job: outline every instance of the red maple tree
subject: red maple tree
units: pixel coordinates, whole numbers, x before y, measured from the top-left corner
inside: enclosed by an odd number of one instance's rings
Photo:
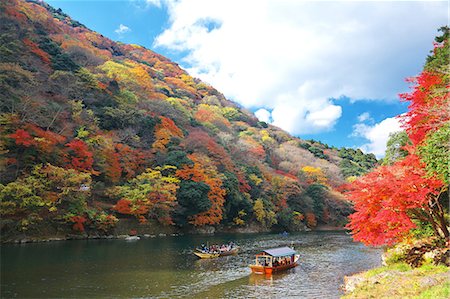
[[[416,225],[412,220],[420,220],[430,222],[437,235],[445,238],[449,236],[445,221],[443,209],[439,202],[439,197],[445,189],[443,182],[434,178],[426,177],[426,171],[418,156],[411,154],[403,160],[389,166],[382,166],[378,168],[345,187],[347,197],[354,202],[355,213],[350,216],[350,223],[346,226],[352,231],[354,239],[369,245],[375,245],[392,244],[398,241]]]

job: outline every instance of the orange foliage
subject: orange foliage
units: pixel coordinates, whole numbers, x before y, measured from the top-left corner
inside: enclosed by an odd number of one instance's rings
[[[86,222],[86,218],[82,216],[74,216],[70,218],[71,223],[72,222],[74,222],[73,229],[74,230],[80,232],[84,232],[84,225],[82,225]]]
[[[188,158],[195,162],[193,166],[186,166],[175,173],[180,178],[186,180],[191,180],[195,182],[202,182],[206,184],[210,187],[210,191],[208,193],[208,197],[212,205],[209,210],[192,216],[189,222],[196,226],[211,225],[218,224],[223,218],[223,212],[222,210],[225,199],[224,198],[226,191],[220,187],[222,187],[222,180],[217,175],[217,171],[212,166],[208,167],[208,157],[193,154],[188,156]]]
[[[65,145],[68,149],[68,156],[66,157],[66,161],[71,168],[81,171],[93,171],[92,167],[93,163],[93,155],[91,151],[89,151],[87,144],[83,141],[79,139],[75,139]]]
[[[23,129],[18,129],[12,134],[7,136],[15,140],[16,145],[22,145],[26,147],[35,146],[39,150],[44,153],[48,154],[54,152],[56,145],[61,144],[65,141],[65,137],[53,132],[48,130],[44,130],[32,124],[28,124],[24,126],[25,130]]]
[[[132,214],[130,204],[131,206],[131,201],[130,201],[126,199],[120,199],[113,207],[114,210],[122,214],[126,214],[130,215]]]
[[[21,12],[17,11],[14,7],[6,6],[5,11],[6,14],[14,18],[14,19],[18,20],[22,23],[24,23],[27,21],[27,17]]]
[[[198,153],[199,152],[203,153],[214,159],[214,165],[222,165],[228,170],[232,172],[234,168],[234,164],[230,156],[222,146],[218,144],[215,140],[204,131],[200,129],[193,129],[190,133],[185,140],[184,143],[187,149],[191,150]]]
[[[313,213],[309,212],[310,213],[306,213],[306,223],[308,227],[312,228],[317,226],[317,222],[316,217]]]
[[[120,213],[125,214],[137,216],[139,220],[141,223],[146,221],[145,217],[142,216],[146,214],[147,214],[149,210],[149,206],[145,204],[145,203],[141,201],[131,202],[130,200],[124,199],[120,199],[117,203],[117,204],[113,206],[113,209]],[[143,217],[145,221],[141,221]]]
[[[15,133],[9,135],[7,136],[15,140],[16,145],[22,145],[26,147],[29,147],[35,144],[34,138],[26,131],[22,129],[17,129]]]
[[[27,130],[31,131],[35,137],[34,141],[38,150],[44,153],[49,154],[55,151],[55,147],[60,144],[63,144],[66,139],[64,136],[60,135],[49,130],[44,130],[34,125],[30,124],[26,126]]]
[[[144,169],[146,164],[147,164],[146,160],[151,158],[150,154],[142,151],[138,149],[134,149],[127,145],[118,143],[115,146],[118,154],[120,166],[126,178],[129,179],[135,177],[137,173],[138,173]]]
[[[178,137],[182,138],[184,136],[183,133],[175,124],[172,119],[162,116],[160,116],[161,122],[155,128],[155,136],[156,140],[153,144],[154,149],[165,151],[167,145],[172,137]]]
[[[30,51],[40,57],[42,61],[48,64],[50,63],[50,58],[48,54],[46,52],[39,48],[39,46],[27,38],[23,39],[23,41],[24,44],[29,47]]]
[[[231,127],[231,123],[218,111],[216,106],[211,106],[206,104],[202,104],[200,105],[199,105],[198,109],[194,116],[197,121],[210,123],[217,126],[224,126],[228,128]]]
[[[263,160],[265,157],[265,151],[262,145],[249,136],[245,136],[240,138],[240,142],[241,142],[243,146],[243,150],[247,151],[250,155],[259,160]]]
[[[113,183],[115,183],[119,182],[120,178],[121,178],[122,170],[120,163],[120,157],[118,153],[110,149],[107,149],[103,151],[106,159],[106,165],[105,174],[108,179]]]
[[[286,177],[294,180],[298,180],[298,176],[297,178],[295,175],[288,173],[285,172],[281,170],[275,170],[276,173]]]
[[[250,185],[248,183],[245,178],[245,176],[242,172],[238,170],[236,173],[237,178],[239,183],[239,191],[243,193],[246,193],[250,191],[251,189]]]
[[[174,77],[166,77],[165,80],[170,87],[175,88],[173,87],[187,91],[194,95],[198,92],[193,88],[194,87],[189,86],[182,80],[178,78]]]

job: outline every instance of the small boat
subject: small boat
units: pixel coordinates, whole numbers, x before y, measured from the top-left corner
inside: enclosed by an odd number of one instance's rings
[[[256,274],[264,274],[269,275],[273,273],[285,270],[296,267],[299,264],[297,263],[299,256],[295,250],[289,247],[283,247],[279,248],[274,248],[265,250],[255,256],[255,264],[250,265],[252,272]]]
[[[226,250],[208,251],[198,248],[193,252],[196,256],[202,259],[208,259],[237,254],[239,250],[239,248],[238,246],[234,246],[230,248],[232,249]]]
[[[129,236],[125,237],[125,240],[128,241],[135,241],[140,240],[140,237],[138,236]]]

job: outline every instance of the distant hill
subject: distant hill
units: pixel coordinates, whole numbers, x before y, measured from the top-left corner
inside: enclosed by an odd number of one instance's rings
[[[227,99],[213,87],[191,76],[170,60],[144,47],[115,42],[95,32],[41,1],[6,0],[0,3],[0,31],[1,161],[1,183],[0,187],[2,236],[79,233],[84,234],[110,234],[126,222],[128,229],[143,233],[148,224],[186,229],[208,226],[237,230],[252,227],[259,229],[300,230],[320,224],[343,225],[352,208],[334,188],[342,184],[346,178],[366,172],[378,163],[375,157],[355,150],[333,148],[313,140],[307,141],[293,137],[281,129],[259,121],[254,115]]]

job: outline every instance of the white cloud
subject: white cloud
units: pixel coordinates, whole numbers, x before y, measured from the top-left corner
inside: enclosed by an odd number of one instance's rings
[[[122,24],[120,24],[118,28],[115,31],[117,34],[122,35],[131,31],[132,30],[128,27]]]
[[[394,118],[387,118],[380,122],[372,126],[363,123],[359,123],[353,126],[354,130],[352,136],[362,137],[370,141],[359,148],[365,152],[374,154],[379,158],[384,156],[386,148],[386,144],[389,138],[389,134],[395,132],[402,131],[401,124],[397,118],[393,117]]]
[[[358,117],[358,121],[361,122],[369,121],[373,121],[373,118],[371,117],[369,112],[365,112],[361,114]]]
[[[312,133],[330,130],[342,115],[339,101],[329,100],[344,95],[354,100],[363,99],[395,99],[397,93],[405,91],[404,78],[416,74],[421,68],[425,58],[431,48],[436,29],[447,22],[447,2],[340,2],[283,0],[240,1],[236,0],[166,0],[164,4],[169,14],[169,26],[155,41],[155,46],[187,53],[184,62],[189,72],[216,87],[228,97],[248,108],[264,107],[272,111],[271,115],[274,124],[295,134]]]
[[[257,118],[261,121],[268,123],[272,122],[271,121],[271,112],[263,108],[261,108],[254,113]]]

